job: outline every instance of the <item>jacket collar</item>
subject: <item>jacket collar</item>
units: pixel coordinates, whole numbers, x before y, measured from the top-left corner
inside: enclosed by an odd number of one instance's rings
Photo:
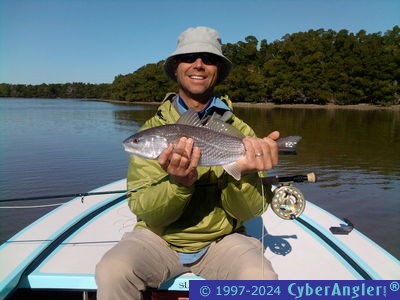
[[[206,107],[198,113],[200,119],[202,119],[206,118],[211,115],[215,112],[221,116],[226,112],[231,110],[221,99],[217,97],[213,97],[208,103]],[[178,95],[177,95],[176,99],[175,97],[174,105],[180,115],[183,115],[188,109],[187,105],[185,103],[182,98]]]

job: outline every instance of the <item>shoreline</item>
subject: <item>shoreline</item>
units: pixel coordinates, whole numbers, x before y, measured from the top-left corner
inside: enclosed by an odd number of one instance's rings
[[[233,107],[255,107],[263,109],[285,108],[296,109],[341,109],[364,110],[389,110],[400,111],[400,104],[387,106],[381,106],[369,104],[342,105],[332,104],[321,105],[319,104],[285,104],[263,103],[233,102]],[[96,101],[107,102],[115,104],[134,105],[160,105],[162,102],[150,101],[152,102],[141,101],[137,101],[133,102],[108,99],[86,99],[89,101]]]
[[[341,109],[364,110],[391,110],[400,111],[400,105],[382,106],[367,104],[344,105],[330,104],[323,105],[315,104],[283,104],[261,103],[235,103],[232,105],[239,107],[257,107],[265,109],[280,108],[306,109]]]
[[[232,102],[234,107],[242,107],[244,108],[248,107],[264,109],[284,108],[293,109],[323,109],[332,110],[336,109],[349,110],[358,110],[362,111],[375,110],[385,110],[400,111],[400,104],[391,105],[387,106],[383,106],[371,104],[357,104],[349,105],[327,104],[285,104],[263,103],[236,102]],[[111,103],[115,104],[130,105],[160,105],[162,101],[135,101],[135,102],[123,100],[106,99],[84,98],[47,98],[56,100],[59,99],[73,99],[87,101],[94,101]],[[14,98],[12,97],[0,97],[0,98]],[[36,99],[34,98],[24,98],[27,99]]]

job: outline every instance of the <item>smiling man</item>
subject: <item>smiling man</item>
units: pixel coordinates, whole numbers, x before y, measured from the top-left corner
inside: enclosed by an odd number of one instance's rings
[[[217,63],[218,65],[218,59],[216,55],[205,53],[193,53],[175,57],[173,64],[175,67],[177,80],[179,87],[179,93],[185,103],[192,105],[194,109],[201,110],[208,102],[212,95],[214,86],[216,85],[218,70]]]
[[[165,281],[180,274],[190,271],[207,279],[225,280],[278,279],[270,263],[263,255],[264,249],[260,241],[245,234],[244,222],[260,215],[266,210],[271,196],[270,187],[263,185],[260,176],[262,171],[272,169],[278,162],[278,150],[276,141],[280,134],[275,131],[263,138],[257,138],[251,128],[233,114],[231,101],[226,97],[217,97],[214,93],[214,87],[228,76],[232,63],[222,53],[220,36],[215,30],[207,27],[188,28],[179,36],[176,51],[169,56],[164,65],[167,75],[178,84],[178,93],[167,95],[154,117],[145,122],[141,129],[174,123],[188,110],[194,110],[204,124],[213,115],[230,124],[243,134],[246,155],[235,163],[241,179],[237,180],[227,174],[221,166],[198,166],[201,154],[192,139],[184,137],[163,151],[156,160],[149,160],[132,155],[128,171],[128,189],[141,187],[129,197],[129,207],[136,216],[138,221],[133,231],[125,234],[120,242],[106,253],[96,268],[96,280],[98,287],[97,299],[142,299],[142,292],[148,287],[157,288]]]

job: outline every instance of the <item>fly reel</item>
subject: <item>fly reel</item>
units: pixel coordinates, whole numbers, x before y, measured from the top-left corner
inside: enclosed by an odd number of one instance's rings
[[[274,194],[272,199],[271,206],[273,211],[281,218],[286,220],[293,219],[301,215],[305,208],[305,200],[304,196],[300,190],[295,187],[291,185],[282,185],[273,190]]]

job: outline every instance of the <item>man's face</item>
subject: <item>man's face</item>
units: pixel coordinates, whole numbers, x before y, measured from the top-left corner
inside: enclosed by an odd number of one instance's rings
[[[182,93],[186,96],[191,98],[200,99],[204,98],[204,101],[208,101],[213,92],[213,90],[217,80],[219,60],[217,56],[207,53],[195,53],[191,54],[187,54],[179,56],[176,59],[177,66],[176,69],[176,78],[178,83],[180,94]]]

